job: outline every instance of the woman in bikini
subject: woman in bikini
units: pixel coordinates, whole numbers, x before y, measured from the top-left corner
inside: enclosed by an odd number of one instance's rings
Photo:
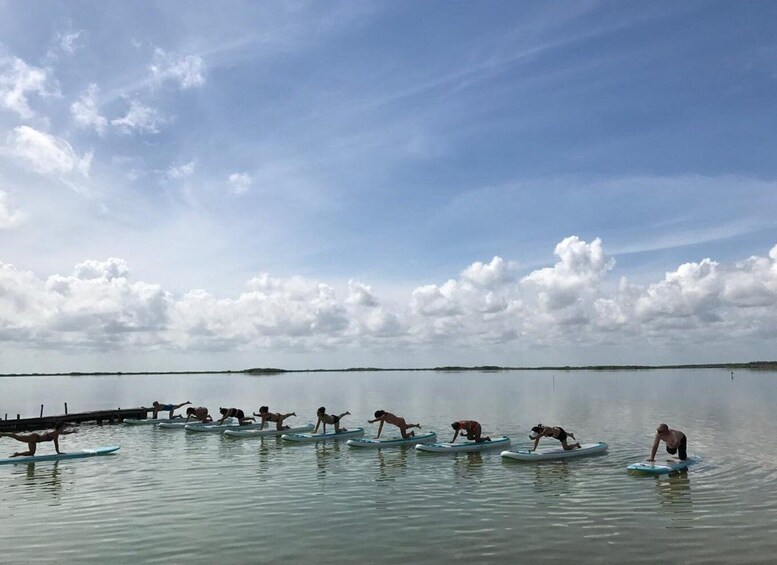
[[[286,418],[293,416],[297,417],[295,412],[285,414],[269,412],[268,406],[261,406],[258,413],[253,413],[254,416],[258,416],[261,420],[260,429],[263,429],[265,422],[275,422],[277,430],[289,429],[289,426],[284,426],[283,423]]]
[[[566,431],[560,427],[551,427],[538,424],[537,426],[533,427],[529,436],[534,442],[534,447],[528,451],[532,451],[536,450],[539,442],[542,437],[550,437],[560,441],[564,450],[569,450],[582,447],[577,442],[572,445],[567,445],[567,438],[569,437],[576,441],[575,436],[571,433]]]
[[[220,407],[219,411],[222,416],[218,421],[218,425],[222,425],[225,420],[229,417],[233,417],[238,419],[239,425],[245,425],[251,422],[255,422],[254,418],[247,418],[245,415],[243,410],[234,408],[224,408]]]
[[[460,433],[469,440],[474,440],[477,444],[486,441],[491,441],[490,437],[481,438],[482,428],[479,422],[472,420],[461,420],[451,424],[451,427],[456,431],[451,442],[453,444]]]
[[[340,429],[340,420],[345,416],[351,413],[347,411],[339,415],[327,415],[324,405],[317,410],[317,418],[318,418],[315,429],[313,433],[318,433],[319,425],[323,424],[323,433],[326,433],[326,425],[329,424],[334,425],[335,429],[335,433],[348,430],[344,428]]]
[[[7,432],[8,433],[0,433],[0,437],[9,437],[28,444],[28,451],[24,452],[16,452],[10,457],[30,456],[34,456],[36,452],[38,443],[53,441],[54,445],[57,454],[60,454],[58,439],[60,435],[67,435],[78,432],[76,429],[68,430],[65,429],[66,423],[57,423],[53,431],[48,431],[41,433],[33,433],[25,435]]]

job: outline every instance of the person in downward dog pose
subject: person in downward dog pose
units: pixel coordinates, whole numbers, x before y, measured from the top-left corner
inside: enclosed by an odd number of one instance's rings
[[[286,418],[293,416],[297,416],[295,412],[285,414],[269,412],[268,406],[261,406],[258,413],[253,413],[254,416],[258,416],[261,420],[260,429],[263,429],[264,425],[267,421],[276,423],[276,429],[279,430],[289,429],[289,426],[284,426],[283,423]]]
[[[384,423],[392,424],[400,429],[402,438],[406,439],[414,436],[414,432],[412,431],[408,433],[407,430],[414,427],[421,429],[420,423],[412,424],[407,424],[404,418],[395,415],[382,410],[379,410],[374,413],[375,419],[367,421],[371,424],[379,421],[380,423],[376,439],[379,439],[381,434]]]
[[[491,441],[490,437],[481,438],[482,428],[479,422],[472,420],[461,420],[451,424],[451,427],[456,431],[451,442],[453,444],[460,433],[469,440],[474,440],[477,444],[486,441]]]
[[[230,417],[238,418],[239,425],[246,425],[252,422],[255,422],[254,418],[247,418],[243,410],[234,408],[224,408],[220,407],[219,411],[222,416],[218,421],[218,425],[222,425],[225,420]]]
[[[54,430],[41,433],[21,434],[12,433],[8,432],[4,433],[0,433],[0,437],[9,437],[21,442],[28,444],[28,451],[22,452],[16,452],[10,457],[30,456],[34,456],[36,452],[38,443],[53,441],[54,445],[57,454],[61,454],[58,441],[59,436],[72,434],[78,431],[75,429],[69,430],[65,429],[66,424],[61,422],[56,424]]]
[[[666,442],[666,450],[669,454],[673,455],[677,454],[680,460],[687,460],[687,439],[685,435],[682,431],[669,429],[668,424],[662,423],[657,427],[656,433],[651,451],[650,457],[647,461],[654,461],[655,457],[660,441]]]
[[[317,410],[317,421],[315,429],[313,433],[318,433],[319,425],[323,424],[323,433],[326,433],[326,425],[329,424],[334,425],[336,434],[348,430],[344,428],[340,428],[340,420],[345,416],[351,413],[347,411],[339,415],[327,415],[324,405]]]
[[[211,422],[213,420],[208,411],[207,407],[190,407],[186,409],[186,422],[193,418],[203,423],[207,422]]]
[[[545,426],[539,424],[532,428],[529,436],[534,442],[534,447],[528,451],[532,451],[536,450],[539,442],[542,437],[550,437],[560,441],[564,450],[569,450],[582,447],[578,442],[570,446],[567,442],[568,437],[576,440],[574,434],[567,432],[561,427],[555,427]]]
[[[192,402],[188,401],[178,404],[166,404],[154,401],[152,405],[153,417],[155,420],[160,412],[168,411],[169,415],[168,416],[169,419],[173,419],[175,410],[191,403]]]

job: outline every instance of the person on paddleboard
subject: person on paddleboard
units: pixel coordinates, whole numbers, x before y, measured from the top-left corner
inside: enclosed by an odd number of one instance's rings
[[[323,433],[326,433],[326,425],[329,424],[334,425],[335,429],[335,433],[348,430],[344,428],[340,429],[340,420],[351,413],[347,411],[339,415],[330,415],[326,414],[326,408],[323,406],[317,410],[317,421],[315,429],[313,433],[318,433],[319,425],[323,424]]]
[[[269,412],[268,406],[261,406],[258,413],[253,413],[254,416],[258,416],[261,420],[260,424],[260,429],[263,429],[264,425],[267,421],[276,423],[276,429],[279,430],[289,429],[289,426],[284,426],[283,423],[286,418],[293,416],[297,416],[295,412],[285,414]]]
[[[574,434],[567,432],[561,427],[542,426],[544,425],[540,424],[532,428],[529,436],[534,442],[534,447],[528,451],[532,451],[536,450],[539,442],[542,437],[550,437],[560,441],[564,450],[569,450],[581,447],[579,441],[572,445],[567,444],[567,438],[569,437],[576,441]]]
[[[60,422],[56,424],[54,430],[41,433],[33,433],[24,435],[8,432],[0,433],[0,437],[9,437],[28,444],[28,451],[24,452],[16,452],[10,457],[31,456],[35,455],[38,443],[53,441],[55,449],[57,454],[61,454],[58,441],[59,436],[72,434],[77,432],[77,429],[68,430],[65,423]]]
[[[160,412],[168,411],[169,415],[168,416],[169,419],[173,419],[175,410],[191,403],[192,402],[188,401],[178,404],[161,403],[155,400],[152,404],[153,417],[155,420]]]
[[[222,425],[225,420],[230,417],[238,419],[239,425],[246,425],[252,422],[255,422],[254,418],[247,418],[243,410],[234,408],[224,408],[220,407],[219,411],[222,416],[218,421],[218,425]]]
[[[379,439],[383,428],[384,423],[392,424],[400,429],[402,438],[406,439],[414,436],[414,432],[412,431],[408,433],[407,430],[414,427],[420,429],[421,427],[419,423],[413,424],[407,424],[404,418],[399,417],[391,413],[381,410],[379,410],[374,413],[375,419],[367,421],[371,424],[379,421],[380,423],[376,439]]]
[[[205,407],[190,407],[186,409],[186,423],[192,418],[197,420],[203,423],[213,421],[212,417],[209,414],[209,410]]]
[[[451,442],[453,444],[460,433],[469,440],[473,440],[477,443],[481,443],[485,441],[491,441],[490,437],[481,438],[482,428],[479,422],[472,420],[461,420],[451,424],[451,427],[456,431]]]
[[[671,455],[677,454],[680,460],[687,460],[687,440],[686,436],[682,431],[670,429],[666,423],[660,423],[656,430],[656,433],[652,447],[650,457],[647,461],[654,461],[659,444],[663,440],[666,444],[666,451]]]

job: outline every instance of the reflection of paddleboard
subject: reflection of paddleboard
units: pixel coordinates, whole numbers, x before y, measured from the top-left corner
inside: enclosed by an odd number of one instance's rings
[[[105,455],[118,451],[121,447],[115,446],[110,447],[104,447],[93,449],[89,449],[73,452],[68,452],[57,454],[40,455],[30,456],[23,456],[10,458],[0,459],[0,465],[5,464],[31,463],[47,461],[55,461],[67,459],[74,459]]]
[[[327,440],[338,440],[343,438],[360,436],[364,434],[364,428],[356,428],[343,431],[337,433],[333,432],[313,434],[307,433],[284,433],[281,437],[283,440],[297,442],[313,442]]]
[[[606,443],[601,442],[595,443],[581,444],[581,447],[570,450],[564,450],[563,447],[555,447],[539,449],[531,452],[527,450],[505,451],[501,453],[501,457],[523,461],[531,461],[554,460],[597,454],[606,452],[608,447]]]
[[[348,440],[347,445],[352,447],[375,448],[382,448],[406,445],[410,445],[435,442],[437,438],[436,433],[430,432],[425,434],[418,434],[412,437],[407,438],[397,437],[392,437],[381,439],[376,439],[360,438]]]
[[[510,438],[506,436],[492,438],[490,441],[477,442],[473,441],[454,443],[442,443],[420,444],[415,446],[416,450],[420,451],[442,453],[469,452],[476,451],[480,451],[498,448],[504,448],[509,446],[511,442]]]
[[[314,429],[314,424],[306,424],[306,425],[280,430],[274,428],[261,430],[257,429],[228,429],[224,431],[224,436],[235,437],[255,437],[276,436],[289,433],[300,433],[310,431]]]
[[[183,418],[163,419],[145,418],[147,419],[124,419],[122,424],[129,425],[154,425],[162,423],[176,423],[181,422],[184,420]]]
[[[653,462],[648,461],[644,461],[628,465],[627,470],[633,472],[637,472],[653,474],[666,474],[686,469],[690,466],[700,461],[700,458],[696,456],[689,456],[686,460],[682,461],[676,458],[661,459],[657,459]]]

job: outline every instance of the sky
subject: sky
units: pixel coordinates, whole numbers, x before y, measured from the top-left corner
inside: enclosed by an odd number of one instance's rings
[[[113,371],[241,369],[251,367],[309,368],[711,363],[774,359],[777,337],[777,5],[771,2],[410,2],[21,2],[0,0],[0,372]]]

